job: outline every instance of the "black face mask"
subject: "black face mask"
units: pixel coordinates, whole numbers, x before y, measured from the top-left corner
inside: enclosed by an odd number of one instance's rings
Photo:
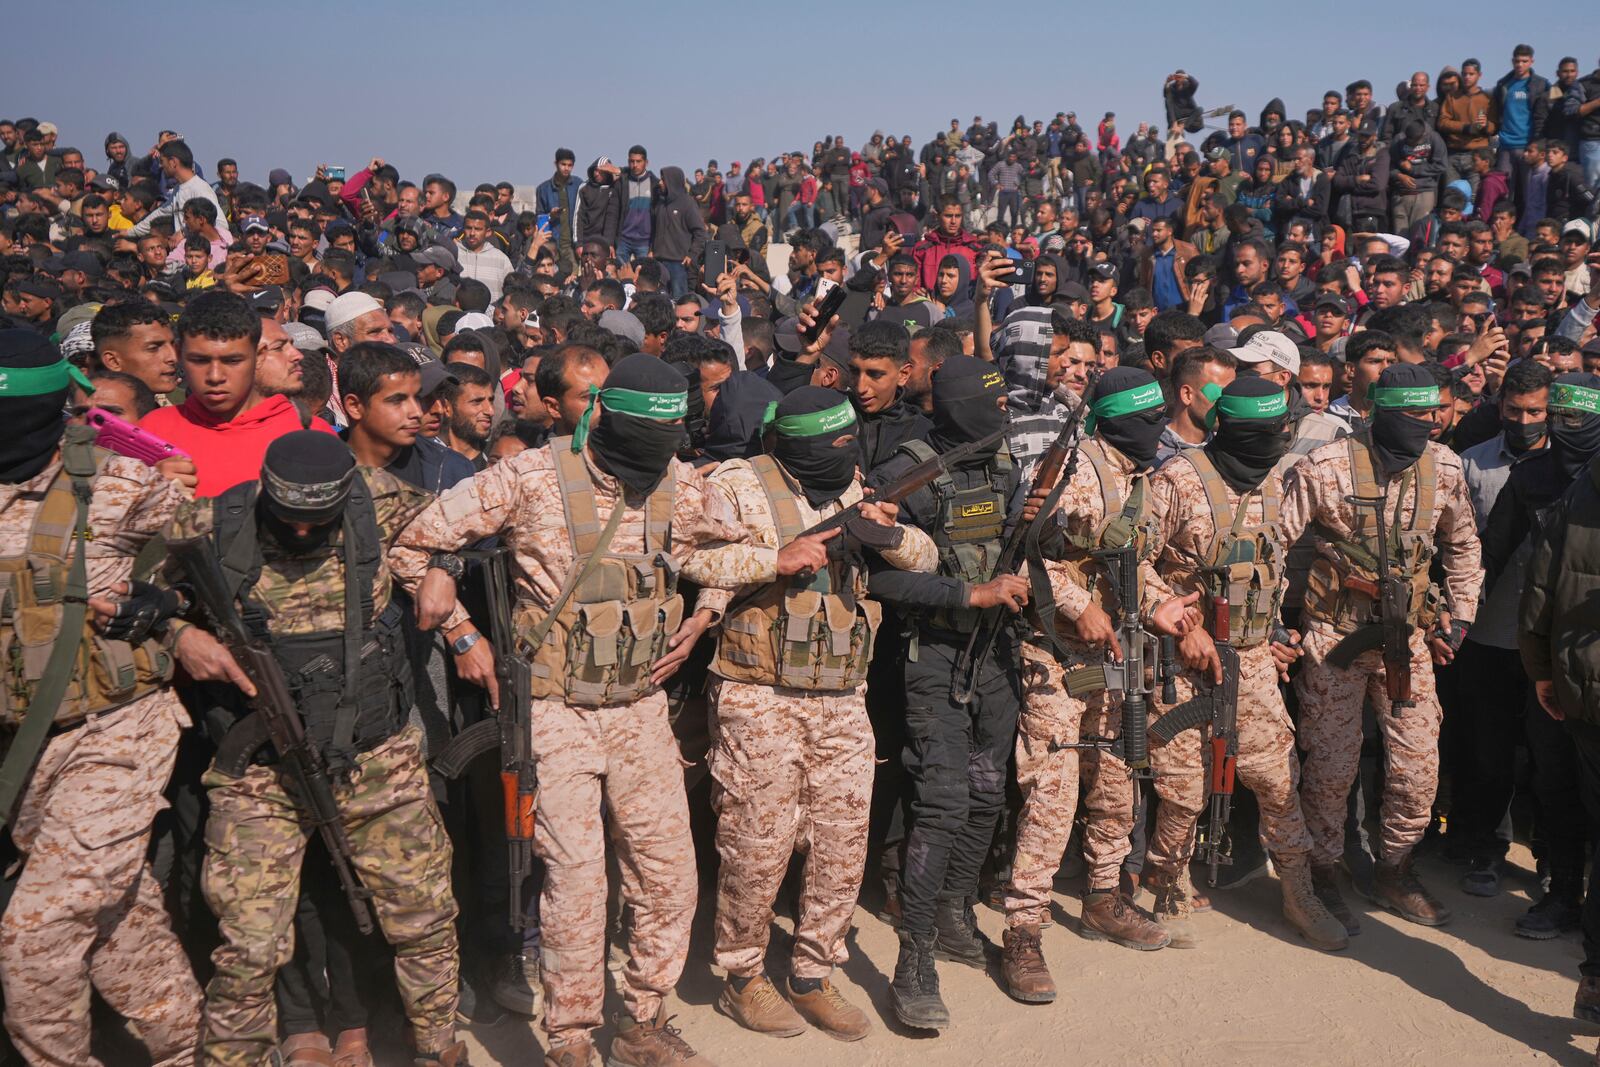
[[[1434,426],[1432,420],[1413,418],[1404,409],[1375,409],[1370,425],[1373,445],[1385,474],[1392,476],[1408,468],[1418,460],[1425,449]]]
[[[842,446],[834,446],[839,437],[823,434],[809,437],[789,437],[778,435],[773,447],[773,455],[799,483],[808,502],[816,509],[838,499],[853,482],[860,453],[853,440]]]
[[[1163,420],[1159,408],[1111,419],[1099,420],[1095,428],[1095,433],[1135,463],[1139,471],[1147,470],[1154,464],[1163,428]]]
[[[0,406],[7,431],[0,438],[0,483],[17,484],[27,481],[41,472],[50,462],[65,431],[64,405],[68,395],[66,389],[56,392],[32,396],[7,398]]]
[[[305,554],[321,549],[328,543],[335,529],[340,526],[340,519],[313,526],[306,536],[298,535],[292,526],[277,515],[271,507],[263,506],[259,513],[262,529],[283,548],[296,555]]]
[[[1545,419],[1532,423],[1503,423],[1504,439],[1509,450],[1519,454],[1534,449],[1547,432],[1548,423]]]
[[[648,493],[659,482],[685,440],[684,424],[664,421],[605,410],[589,436],[589,445],[604,468],[636,494]]]
[[[1553,420],[1550,425],[1551,448],[1567,479],[1576,478],[1594,455],[1600,451],[1600,416],[1588,416],[1576,427],[1567,425],[1560,419]]]
[[[1254,491],[1288,450],[1291,439],[1286,422],[1281,420],[1230,420],[1224,419],[1205,450],[1221,477],[1234,491],[1242,494]]]

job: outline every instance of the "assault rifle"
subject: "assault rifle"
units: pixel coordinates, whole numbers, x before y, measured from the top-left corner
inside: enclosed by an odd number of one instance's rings
[[[509,919],[512,929],[520,931],[527,925],[521,889],[531,869],[537,786],[536,767],[532,749],[532,672],[527,657],[518,650],[512,619],[513,592],[508,564],[509,549],[505,547],[461,552],[463,559],[480,561],[487,594],[488,635],[494,655],[501,704],[493,718],[487,718],[459,733],[432,762],[435,769],[447,777],[458,778],[475,757],[498,746],[501,764],[500,774],[507,846],[510,894]]]
[[[956,703],[966,705],[971,702],[983,667],[1001,631],[1008,621],[1007,608],[996,606],[984,610],[965,647],[956,660],[953,670],[951,696]],[[1052,490],[1060,483],[1070,482],[1078,462],[1080,438],[1078,432],[1084,412],[1088,409],[1087,391],[1094,384],[1091,380],[1082,399],[1040,461],[1029,489],[1029,497]],[[1018,574],[1026,557],[1026,539],[1031,524],[1022,522],[1020,517],[1008,532],[994,570],[994,576]],[[1034,522],[1049,521],[1042,510]]]
[[[1403,708],[1413,706],[1410,639],[1415,628],[1410,619],[1410,584],[1393,573],[1388,534],[1384,516],[1385,498],[1347,495],[1345,500],[1357,509],[1370,508],[1375,515],[1378,545],[1376,582],[1369,582],[1355,575],[1345,576],[1344,586],[1371,598],[1375,608],[1374,616],[1340,641],[1326,656],[1327,663],[1347,669],[1361,653],[1381,646],[1387,696],[1391,703],[1391,713],[1398,716]]]
[[[1208,884],[1216,887],[1219,866],[1232,864],[1232,844],[1227,832],[1233,796],[1238,742],[1237,711],[1240,665],[1237,650],[1219,641],[1215,646],[1222,668],[1222,682],[1196,683],[1195,697],[1168,710],[1151,728],[1150,734],[1165,745],[1186,729],[1210,725],[1211,771],[1209,817],[1199,825],[1194,856],[1209,866]]]
[[[248,633],[209,536],[167,544],[168,553],[182,567],[198,610],[205,616],[205,627],[223,643],[258,691],[251,702],[254,709],[231,728],[219,746],[214,766],[221,772],[236,778],[243,775],[256,752],[267,743],[293,778],[308,819],[322,839],[361,933],[371,933],[374,927],[368,900],[372,893],[359,883],[352,866],[352,848],[332,792],[326,760],[319,748],[308,739],[281,666],[270,649]]]

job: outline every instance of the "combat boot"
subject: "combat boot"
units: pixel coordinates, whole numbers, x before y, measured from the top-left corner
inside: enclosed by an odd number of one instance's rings
[[[1172,941],[1170,932],[1145,917],[1120,893],[1106,891],[1085,893],[1078,932],[1085,939],[1096,941],[1107,940],[1124,947],[1142,951],[1153,951],[1167,946]]]
[[[1414,872],[1412,856],[1408,855],[1398,863],[1378,862],[1375,868],[1375,894],[1379,905],[1395,912],[1408,921],[1425,926],[1441,926],[1449,920],[1450,914],[1447,908],[1427,891]]]
[[[795,1037],[806,1031],[807,1026],[803,1018],[781,997],[773,983],[763,974],[745,979],[730,976],[716,1003],[716,1009],[747,1029],[757,1033],[778,1037]]]
[[[458,1041],[446,1050],[430,1054],[417,1054],[413,1060],[413,1067],[469,1067],[467,1048],[464,1043]]]
[[[1329,913],[1342,924],[1348,936],[1355,936],[1360,933],[1359,923],[1343,897],[1339,887],[1338,867],[1334,865],[1313,865],[1310,869],[1313,892]]]
[[[1170,935],[1169,947],[1176,949],[1194,948],[1200,943],[1191,921],[1195,910],[1181,879],[1175,872],[1157,870],[1147,872],[1145,884],[1155,895],[1151,910],[1156,923]]]
[[[1600,1024],[1600,978],[1586,976],[1581,978],[1575,997],[1573,1015],[1576,1019],[1595,1024]]]
[[[900,933],[900,951],[891,988],[892,1005],[898,1019],[906,1026],[918,1029],[937,1030],[948,1026],[950,1022],[949,1012],[940,995],[939,981],[934,961],[935,934],[916,936],[902,929]]]
[[[579,1041],[550,1048],[545,1054],[543,1067],[595,1067],[595,1049],[589,1039],[585,1038]]]
[[[1050,1003],[1056,999],[1057,991],[1043,954],[1040,928],[1036,925],[1024,925],[1005,929],[1003,936],[1002,969],[1007,991],[1012,998],[1025,1003]]]
[[[834,1039],[849,1042],[863,1039],[871,1030],[871,1023],[865,1012],[849,1002],[829,979],[811,980],[797,979],[790,977],[785,994],[796,1012],[812,1025]]]
[[[697,1067],[714,1067],[709,1060],[699,1055],[681,1036],[681,1031],[669,1024],[663,1003],[653,1020],[639,1022],[623,1012],[616,1017],[617,1032],[606,1060],[608,1067],[666,1067],[673,1064],[692,1063]]]
[[[525,1017],[535,1017],[540,1013],[542,1006],[542,982],[538,957],[515,953],[502,958],[495,967],[492,977],[490,992],[495,1002],[508,1011]]]
[[[937,902],[935,917],[935,958],[963,964],[981,970],[986,969],[989,952],[993,949],[993,945],[977,928],[974,907],[964,899],[942,899]]]
[[[1337,951],[1348,947],[1348,936],[1343,923],[1332,914],[1319,899],[1313,888],[1310,868],[1304,855],[1295,858],[1273,857],[1282,885],[1284,917],[1312,946],[1325,951]]]
[[[1560,875],[1553,875],[1548,889],[1540,900],[1515,920],[1515,933],[1521,937],[1540,940],[1551,939],[1566,931],[1578,928],[1581,923],[1582,905],[1582,880]]]

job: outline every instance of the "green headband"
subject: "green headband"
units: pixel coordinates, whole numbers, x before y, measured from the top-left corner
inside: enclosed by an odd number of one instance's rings
[[[1440,404],[1441,389],[1433,384],[1425,386],[1408,386],[1374,387],[1369,394],[1374,408],[1383,409],[1428,409],[1437,408]]]
[[[1150,383],[1107,395],[1092,402],[1090,411],[1084,421],[1084,433],[1092,435],[1099,419],[1116,418],[1164,406],[1165,398],[1159,381]]]
[[[604,404],[606,409],[620,413],[662,421],[671,421],[686,417],[688,412],[688,392],[654,393],[615,387],[601,388],[591,385],[588,394],[588,403],[575,429],[571,448],[574,453],[580,452],[586,442],[597,401]]]
[[[67,389],[69,385],[75,383],[88,392],[93,392],[93,386],[87,378],[77,367],[62,359],[56,363],[40,367],[18,368],[0,368],[0,396],[11,397],[29,397],[57,392]]]
[[[1600,391],[1593,388],[1567,383],[1554,383],[1551,389],[1549,407],[1575,410],[1591,414],[1600,414]]]
[[[775,417],[776,403],[769,408],[768,421],[779,435],[787,437],[810,437],[837,432],[854,424],[856,420],[855,411],[850,401],[846,400],[835,407],[816,412]]]
[[[1227,394],[1214,383],[1209,383],[1201,389],[1203,394],[1212,401],[1212,408],[1207,412],[1204,422],[1208,430],[1214,428],[1219,413],[1231,419],[1268,421],[1284,417],[1289,413],[1287,394],[1281,391],[1266,396],[1246,396]]]

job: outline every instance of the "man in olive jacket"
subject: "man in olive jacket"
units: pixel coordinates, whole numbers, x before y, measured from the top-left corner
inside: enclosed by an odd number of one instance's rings
[[[1594,595],[1600,584],[1600,460],[1591,461],[1532,534],[1533,551],[1521,605],[1520,646],[1523,661],[1544,712],[1565,725],[1574,742],[1578,759],[1579,789],[1591,818],[1600,813],[1600,604]],[[1584,954],[1573,1012],[1576,1019],[1600,1023],[1600,894],[1591,888],[1585,898],[1582,915]]]

